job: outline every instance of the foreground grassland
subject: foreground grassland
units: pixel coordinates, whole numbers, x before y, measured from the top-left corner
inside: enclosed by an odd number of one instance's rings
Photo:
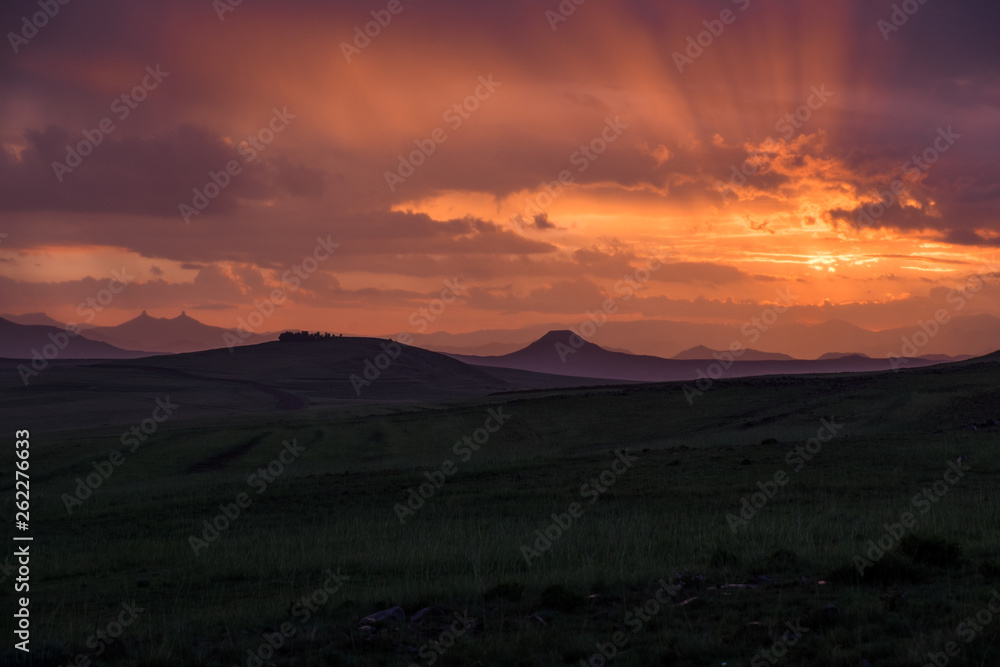
[[[279,413],[206,421],[171,419],[133,453],[117,442],[127,424],[82,431],[53,431],[59,414],[32,434],[32,652],[30,661],[4,646],[3,664],[65,665],[82,653],[96,665],[580,665],[604,648],[612,665],[924,665],[937,653],[951,665],[1000,665],[1000,614],[983,625],[960,625],[987,608],[1000,586],[1000,426],[1000,362],[877,375],[775,378],[720,381],[689,405],[678,384],[505,395],[447,405],[412,405]],[[125,459],[89,498],[67,510],[66,495],[117,447]],[[490,409],[510,416],[476,451],[452,447],[484,425]],[[268,483],[248,476],[274,460],[291,440],[304,449]],[[426,473],[446,479],[421,508],[399,519],[410,492],[429,480]],[[109,646],[94,638],[132,602],[142,610]],[[242,495],[250,500],[215,538],[204,526]],[[761,485],[774,495],[739,526],[731,518]],[[537,535],[575,503],[579,509],[548,547]],[[838,425],[834,438],[814,443],[810,461],[791,452],[822,432],[824,423]],[[854,563],[881,539],[891,547],[860,573]],[[398,606],[406,617],[364,621],[368,615]],[[3,584],[4,613],[15,606],[9,577]],[[909,511],[913,526],[893,528]]]

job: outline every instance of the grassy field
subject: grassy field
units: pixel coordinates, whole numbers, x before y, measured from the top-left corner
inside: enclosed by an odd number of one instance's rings
[[[1,664],[196,665],[757,665],[1000,665],[1000,599],[1000,403],[1000,358],[935,368],[874,375],[765,378],[719,381],[690,405],[678,384],[503,394],[442,404],[407,404],[185,419],[183,407],[132,452],[118,441],[130,424],[60,431],[57,401],[49,424],[10,424],[32,430],[31,658],[5,646]],[[89,497],[70,499],[80,480],[94,473],[101,481]],[[5,573],[4,609],[14,608],[11,575]]]

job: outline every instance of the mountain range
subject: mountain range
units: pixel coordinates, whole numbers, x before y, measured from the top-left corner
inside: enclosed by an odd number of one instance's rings
[[[941,355],[939,361],[988,354],[1000,348],[1000,318],[987,314],[951,316],[950,321],[938,327],[934,336],[927,336],[917,321],[910,326],[872,331],[841,320],[831,320],[817,324],[784,323],[780,320],[770,328],[740,325],[682,322],[668,320],[608,321],[587,339],[607,349],[618,348],[641,354],[670,358],[683,354],[693,346],[700,345],[713,350],[727,350],[734,343],[765,352],[782,354],[798,359],[816,359],[834,350],[843,350],[837,354],[863,354],[872,357]],[[559,323],[548,323],[515,329],[488,329],[458,334],[440,332],[411,334],[414,345],[437,351],[478,356],[497,356],[514,352],[553,330],[576,329]]]
[[[137,359],[80,360],[64,359],[23,383],[18,379],[17,366],[25,362],[0,358],[0,419],[6,423],[36,423],[54,429],[129,422],[138,405],[143,410],[165,397],[182,411],[185,418],[217,419],[235,415],[256,415],[360,403],[374,404],[377,411],[392,403],[412,403],[439,410],[441,403],[500,393],[557,389],[571,391],[581,387],[620,384],[606,380],[540,374],[516,369],[474,367],[442,354],[379,339],[347,336],[309,342],[271,342],[237,347],[231,352],[226,348]],[[58,406],[59,419],[51,418],[54,404]]]
[[[167,353],[181,353],[227,347],[236,335],[236,329],[227,329],[204,324],[186,315],[184,311],[176,318],[154,318],[143,311],[139,316],[116,326],[104,327],[95,327],[87,331],[86,335],[92,339],[99,340],[127,349],[144,349]],[[251,334],[241,344],[253,344],[277,340],[277,333],[266,333],[262,334]]]
[[[690,360],[695,359],[699,360],[716,358],[724,352],[700,345],[683,351],[671,357],[671,359],[680,360]],[[793,360],[793,357],[786,354],[765,352],[748,348],[741,350],[740,361],[780,361]]]
[[[920,328],[870,331],[837,320],[815,325],[777,324],[768,331],[736,331],[722,325],[665,321],[609,322],[598,328],[590,339],[571,338],[587,344],[561,358],[551,355],[556,343],[567,345],[573,334],[563,326],[540,330],[541,325],[514,330],[487,330],[462,334],[411,334],[413,346],[447,354],[476,365],[624,380],[659,380],[686,379],[715,359],[723,358],[735,344],[744,348],[726,375],[872,370],[886,368],[890,356],[913,358],[915,364],[955,361],[991,352],[1000,347],[1000,319],[987,315],[956,317],[940,327],[935,336],[925,336]],[[143,311],[139,316],[115,326],[81,326],[81,333],[59,354],[60,358],[133,358],[154,354],[173,354],[274,341],[277,333],[253,334],[242,340],[234,330],[205,324],[183,313],[173,318],[156,318]],[[0,358],[28,358],[58,337],[64,326],[43,312],[0,317]],[[819,346],[833,339],[845,352],[831,352]],[[701,342],[693,347],[682,345],[693,340]],[[962,350],[976,352],[955,354]]]
[[[83,335],[71,336],[59,327],[17,324],[0,318],[0,357],[0,418],[31,415],[42,421],[58,391],[61,416],[72,412],[81,427],[119,422],[135,402],[151,402],[163,395],[184,406],[187,417],[212,418],[228,415],[331,407],[339,405],[408,402],[430,407],[461,398],[488,397],[499,393],[554,390],[569,391],[605,385],[761,376],[882,371],[892,368],[891,360],[854,354],[819,360],[764,358],[746,351],[747,359],[704,347],[687,350],[679,360],[608,350],[565,330],[550,331],[520,350],[505,355],[483,356],[445,354],[381,339],[346,336],[299,342],[268,342],[229,349],[217,343],[214,349],[188,353],[163,354],[121,349]],[[21,360],[46,347],[65,347],[54,367],[17,380]],[[133,320],[132,332],[164,322],[190,327],[182,318],[160,320],[146,316]],[[939,363],[935,359],[913,358],[903,365],[907,370]],[[103,397],[100,410],[95,409],[94,392]],[[39,391],[44,391],[49,400],[38,401]],[[700,381],[692,385],[703,391]]]
[[[451,354],[451,356],[473,366],[528,370],[540,373],[620,380],[653,382],[693,380],[704,377],[711,378],[798,374],[879,371],[894,369],[892,359],[872,358],[863,355],[836,355],[832,358],[809,360],[794,359],[785,355],[770,355],[752,350],[740,350],[741,354],[716,351],[704,347],[688,350],[677,358],[670,359],[648,355],[637,355],[611,351],[581,338],[570,330],[551,331],[524,348],[504,355],[486,356]],[[935,364],[939,361],[917,357],[895,362],[898,367],[913,368]]]
[[[231,344],[248,345],[276,340],[277,333],[252,334],[245,339],[238,337],[235,329],[227,329],[204,324],[182,313],[175,318],[156,318],[143,311],[139,316],[115,326],[80,326],[81,334],[72,338],[74,342],[60,354],[60,358],[132,358],[154,354],[175,354],[227,347]],[[18,316],[3,316],[0,321],[6,323],[0,334],[0,358],[30,358],[33,350],[38,350],[51,341],[49,336],[64,332],[65,325],[40,312]],[[17,327],[37,327],[23,330]],[[98,347],[91,343],[102,343]]]

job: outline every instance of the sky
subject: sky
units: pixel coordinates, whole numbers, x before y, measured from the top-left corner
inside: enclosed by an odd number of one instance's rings
[[[850,0],[793,3],[786,0],[508,0],[504,2],[187,0],[164,2],[17,0],[0,9],[0,297],[2,313],[45,312],[62,322],[82,322],[87,298],[102,301],[93,324],[114,325],[142,312],[169,318],[183,311],[205,323],[232,328],[256,311],[259,332],[298,328],[373,335],[412,329],[415,312],[433,313],[423,327],[452,332],[576,321],[602,309],[614,320],[666,320],[736,324],[791,296],[788,321],[842,320],[873,330],[912,325],[933,315],[964,287],[963,314],[1000,313],[1000,6],[986,2]]]

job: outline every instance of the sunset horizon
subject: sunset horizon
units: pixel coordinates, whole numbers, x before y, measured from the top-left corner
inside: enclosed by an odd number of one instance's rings
[[[12,628],[0,665],[134,667],[430,667],[437,665],[544,667],[954,667],[1000,665],[1000,53],[1000,5],[979,0],[509,0],[494,3],[451,0],[8,0],[0,6],[0,412],[6,431],[7,556],[0,554],[0,585]]]
[[[917,325],[943,308],[953,315],[1000,314],[996,171],[995,60],[962,57],[982,45],[963,36],[988,25],[968,9],[930,2],[900,15],[878,3],[782,8],[764,1],[685,2],[658,9],[636,1],[623,10],[592,2],[536,7],[516,3],[501,10],[445,4],[423,6],[402,1],[375,7],[297,2],[276,10],[247,3],[176,3],[153,10],[110,1],[86,17],[70,3],[39,27],[13,5],[4,10],[13,48],[5,54],[0,136],[4,147],[0,251],[5,313],[46,313],[60,322],[81,321],[79,306],[118,271],[135,277],[92,322],[110,327],[146,311],[162,317],[185,310],[209,325],[232,328],[277,288],[288,296],[269,318],[263,330],[306,328],[379,335],[407,329],[410,315],[439,296],[448,279],[468,287],[432,329],[457,333],[581,320],[633,280],[633,295],[611,318],[623,321],[649,319],[739,325],[792,290],[797,301],[782,318],[807,325],[838,319],[872,331]],[[319,238],[337,249],[306,272]],[[636,270],[657,257],[663,262],[645,281],[635,281]],[[112,8],[119,29],[95,41]],[[277,49],[273,26],[296,36]],[[450,35],[446,50],[431,37],[442,28]]]

